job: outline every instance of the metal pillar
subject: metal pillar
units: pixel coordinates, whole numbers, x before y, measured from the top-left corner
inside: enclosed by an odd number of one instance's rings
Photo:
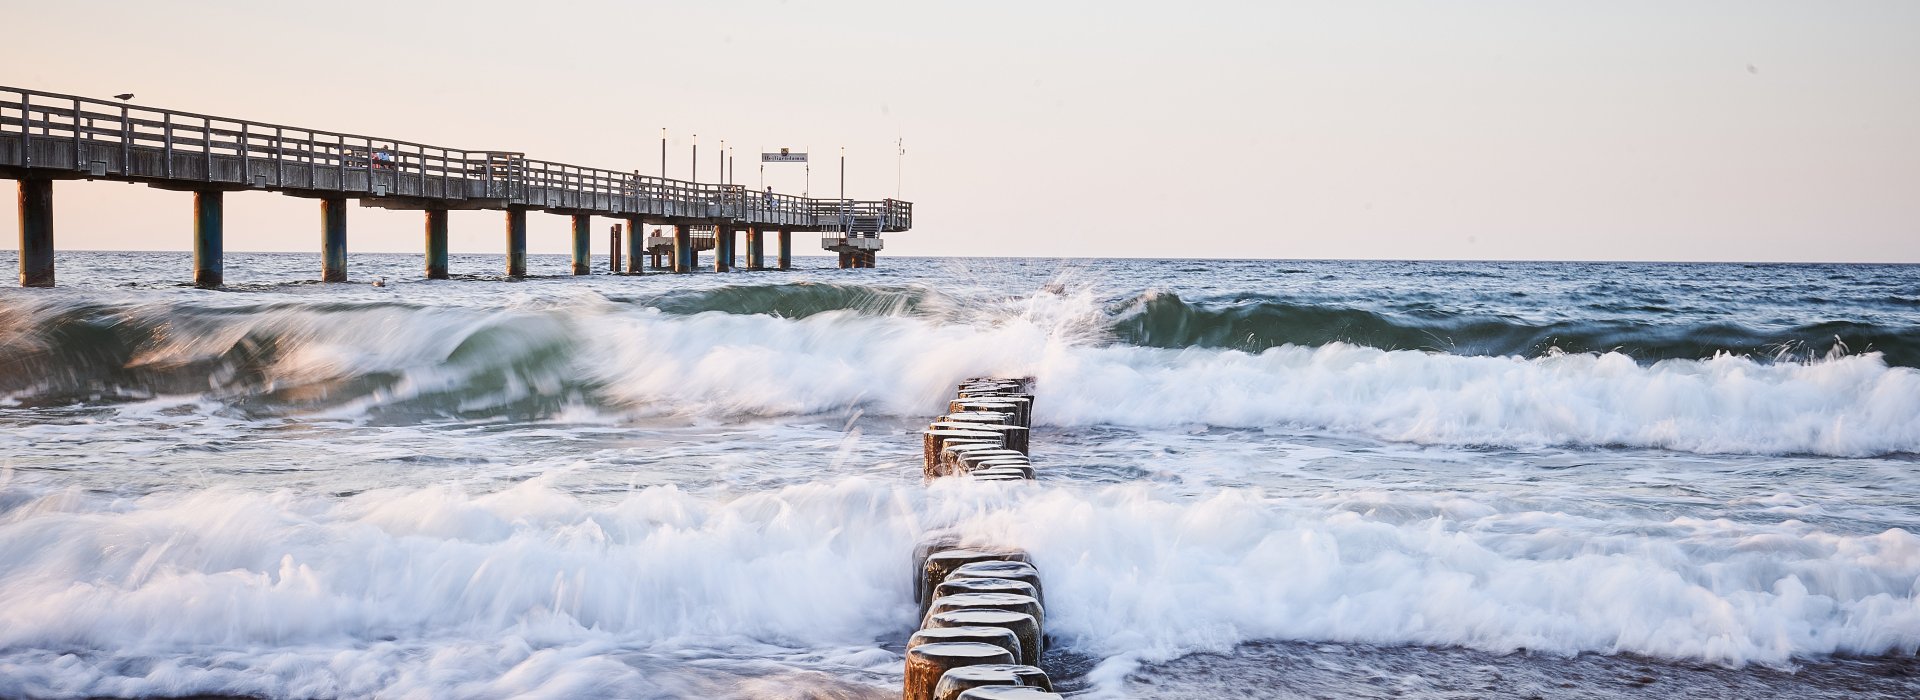
[[[194,253],[194,285],[203,288],[217,288],[223,284],[223,192],[216,190],[204,190],[194,192],[195,220]]]
[[[52,179],[23,179],[18,181],[19,251],[19,280],[22,287],[53,287],[55,282],[52,191]]]
[[[734,257],[734,232],[731,226],[717,223],[714,231],[715,251],[714,272],[727,272],[731,269]]]
[[[843,251],[838,253],[838,267],[841,269],[847,269],[851,267],[851,253]]]
[[[444,209],[427,209],[425,213],[425,233],[426,275],[428,279],[448,279],[448,211]]]
[[[781,270],[789,270],[791,266],[792,239],[790,230],[783,228],[778,231],[778,240],[777,267]]]
[[[587,275],[591,273],[590,264],[591,258],[590,247],[591,225],[591,215],[585,214],[574,214],[572,218],[572,259],[571,274],[576,275]]]
[[[692,273],[697,260],[697,253],[694,248],[690,228],[686,223],[677,223],[672,226],[674,230],[673,241],[673,273]]]
[[[644,271],[642,258],[646,250],[646,233],[643,220],[638,217],[628,217],[625,246],[626,251],[625,270],[626,274],[640,274]]]
[[[506,276],[514,278],[525,277],[525,255],[527,232],[527,209],[520,207],[509,207],[506,211]]]
[[[346,262],[347,240],[347,215],[346,200],[342,198],[325,198],[321,200],[322,220],[322,261],[323,265],[322,282],[347,282]]]
[[[764,270],[764,258],[763,233],[759,228],[749,227],[746,232],[746,269],[753,271]]]

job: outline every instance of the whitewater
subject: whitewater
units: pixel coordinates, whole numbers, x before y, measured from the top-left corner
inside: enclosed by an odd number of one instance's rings
[[[1741,697],[1743,683],[1804,697],[1912,696],[1920,669],[1920,269],[1895,266],[949,260],[887,259],[879,270],[569,279],[563,258],[533,258],[535,279],[417,281],[417,256],[356,256],[356,277],[387,276],[388,286],[308,284],[307,255],[234,255],[226,292],[184,289],[146,256],[73,253],[57,290],[0,290],[0,696],[879,698],[897,694],[904,638],[915,626],[908,556],[923,533],[942,528],[1027,549],[1047,574],[1051,672],[1088,697],[1210,697],[1259,687],[1251,697],[1516,695]],[[1036,377],[1035,486],[918,482],[919,429],[963,376]],[[492,270],[494,260],[472,255],[454,270]]]

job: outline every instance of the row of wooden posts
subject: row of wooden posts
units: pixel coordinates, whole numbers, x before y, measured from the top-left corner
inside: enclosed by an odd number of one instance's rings
[[[903,696],[906,700],[1035,700],[1060,698],[1039,662],[1046,647],[1044,600],[1040,574],[1025,550],[988,543],[969,542],[952,532],[935,532],[915,549],[915,601],[920,605],[921,627],[907,642]],[[924,431],[924,475],[927,480],[950,477],[1002,482],[1026,482],[1036,477],[1028,454],[1033,400],[1032,379],[974,378],[961,383],[946,413]]]

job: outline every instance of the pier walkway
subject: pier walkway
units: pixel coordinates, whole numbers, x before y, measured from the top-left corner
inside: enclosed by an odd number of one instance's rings
[[[346,199],[359,199],[361,206],[425,211],[426,277],[446,278],[448,210],[500,210],[506,213],[506,274],[524,276],[527,211],[537,211],[572,216],[573,274],[589,274],[591,217],[608,217],[625,222],[624,274],[640,274],[651,258],[655,268],[689,273],[698,267],[698,250],[715,249],[714,270],[732,270],[737,249],[735,233],[746,231],[747,269],[765,269],[764,234],[778,236],[777,268],[789,266],[792,232],[820,233],[823,248],[840,253],[840,267],[871,267],[883,235],[912,228],[912,203],[896,200],[821,199],[753,191],[739,185],[701,183],[532,159],[519,152],[462,149],[141,106],[120,102],[0,86],[0,178],[19,181],[21,285],[54,285],[52,183],[57,180],[88,179],[136,183],[195,194],[195,284],[212,287],[221,285],[222,194],[232,191],[259,190],[322,200],[322,280],[346,280]],[[646,236],[644,226],[667,226],[668,236]],[[697,228],[713,238],[704,246],[695,240]]]

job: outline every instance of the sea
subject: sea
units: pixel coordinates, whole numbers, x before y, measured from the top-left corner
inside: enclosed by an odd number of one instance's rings
[[[192,289],[187,253],[62,252],[57,289],[0,289],[0,698],[899,698],[905,638],[916,626],[913,547],[936,529],[1026,549],[1045,580],[1048,670],[1060,691],[1079,698],[1914,698],[1920,685],[1920,265],[924,258],[881,256],[877,269],[839,270],[825,257],[796,257],[793,271],[626,276],[568,276],[565,256],[530,256],[528,279],[503,280],[500,255],[453,255],[454,280],[424,281],[420,255],[353,254],[350,283],[320,284],[315,254],[228,254],[224,290]],[[964,377],[1034,377],[1033,483],[922,482],[920,433]]]

